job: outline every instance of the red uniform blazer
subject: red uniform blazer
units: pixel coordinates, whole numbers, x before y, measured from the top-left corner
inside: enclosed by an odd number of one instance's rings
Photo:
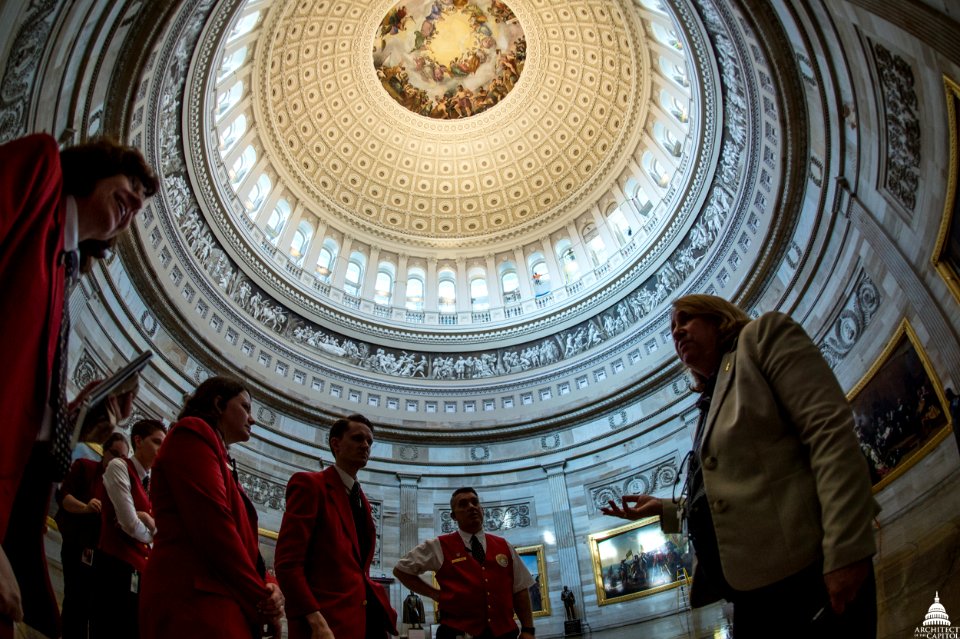
[[[234,638],[259,637],[256,605],[269,596],[265,578],[258,572],[259,544],[256,512],[234,478],[222,440],[210,425],[198,418],[185,418],[173,425],[163,443],[151,472],[150,490],[157,530],[151,555],[141,581],[140,614],[141,639],[230,637]]]
[[[62,181],[58,146],[49,135],[31,135],[0,146],[0,309],[0,362],[0,404],[4,411],[0,435],[0,540],[5,537],[14,498],[27,461],[41,425],[49,390],[64,301],[64,269],[58,262],[62,251],[65,210],[61,197]]]
[[[57,492],[57,499],[59,506],[55,519],[65,544],[88,548],[96,548],[99,538],[101,519],[99,513],[72,513],[66,510],[63,505],[64,499],[68,494],[81,502],[86,503],[102,492],[102,479],[104,470],[102,462],[82,458],[74,461],[60,488]]]
[[[287,486],[287,503],[275,551],[275,566],[277,577],[286,600],[290,639],[309,639],[309,631],[304,635],[305,625],[297,618],[319,610],[337,639],[363,639],[365,635],[366,595],[368,590],[374,594],[388,617],[389,628],[395,635],[397,614],[392,608],[382,587],[370,579],[369,570],[375,551],[376,533],[367,499],[363,499],[368,518],[368,554],[362,557],[347,493],[335,466],[318,473],[296,473]]]

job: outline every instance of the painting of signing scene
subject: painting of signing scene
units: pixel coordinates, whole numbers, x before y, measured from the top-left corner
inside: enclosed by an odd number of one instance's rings
[[[681,535],[665,534],[661,531],[658,516],[637,521],[615,529],[590,535],[589,539],[599,604],[604,605],[629,600],[659,592],[687,583],[692,572],[693,551],[687,538]]]
[[[881,489],[919,460],[950,433],[950,418],[944,392],[910,324],[904,320],[877,360],[865,376],[851,391],[848,396],[853,408],[856,432],[863,452],[867,459],[875,491]]]
[[[373,63],[382,86],[396,102],[416,114],[437,119],[459,119],[474,116],[496,105],[507,96],[520,79],[526,57],[526,39],[518,19],[507,4],[498,0],[408,0],[394,5],[382,20],[373,45]]]

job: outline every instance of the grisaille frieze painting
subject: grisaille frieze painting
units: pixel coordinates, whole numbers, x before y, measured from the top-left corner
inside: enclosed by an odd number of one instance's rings
[[[397,103],[417,114],[437,119],[459,119],[479,114],[501,101],[519,81],[526,58],[526,40],[520,23],[508,5],[498,0],[413,0],[395,5],[382,20],[373,49],[373,60],[381,85]]]

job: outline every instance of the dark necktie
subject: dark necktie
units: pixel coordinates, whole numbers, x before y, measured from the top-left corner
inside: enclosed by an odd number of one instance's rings
[[[361,557],[365,558],[369,549],[369,545],[367,531],[367,521],[366,510],[363,505],[362,494],[359,482],[355,482],[350,492],[350,503],[361,553]]]
[[[149,488],[150,480],[151,475],[148,472],[143,478],[141,483],[145,492],[149,492]]]
[[[484,563],[485,559],[485,552],[480,541],[479,540],[476,535],[473,535],[471,539],[471,552],[474,558],[480,563]]]
[[[68,347],[70,325],[69,308],[69,293],[78,275],[79,258],[76,251],[63,251],[62,256],[65,273],[65,281],[63,301],[63,313],[55,356],[50,397],[50,403],[53,410],[53,430],[51,436],[52,479],[57,482],[64,478],[71,464],[73,424],[69,418],[67,409],[66,390]]]

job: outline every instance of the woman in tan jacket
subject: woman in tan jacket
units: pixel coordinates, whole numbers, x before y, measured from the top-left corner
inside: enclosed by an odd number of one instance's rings
[[[735,305],[715,296],[691,295],[674,301],[671,327],[678,356],[694,376],[701,416],[688,460],[684,496],[676,501],[631,494],[603,509],[606,514],[632,520],[657,515],[665,532],[677,532],[685,522],[698,555],[690,601],[695,608],[723,598],[734,603],[734,637],[740,639],[755,637],[876,637],[876,606],[872,559],[875,549],[872,520],[878,510],[872,495],[867,467],[854,435],[852,412],[839,385],[819,351],[800,326],[783,313],[767,313],[754,321]]]

